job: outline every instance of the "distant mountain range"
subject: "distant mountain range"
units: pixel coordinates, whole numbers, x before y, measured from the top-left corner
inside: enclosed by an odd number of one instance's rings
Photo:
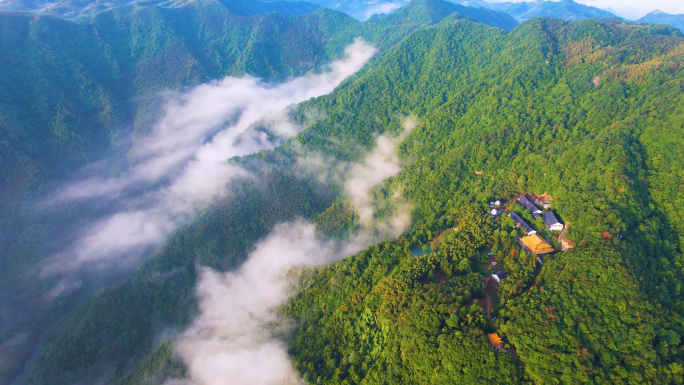
[[[684,14],[673,15],[656,10],[656,11],[650,13],[637,21],[641,23],[660,24],[667,24],[672,26],[684,32]]]
[[[602,19],[619,18],[618,16],[606,10],[578,3],[572,0],[553,1],[545,0],[539,0],[527,2],[515,2],[493,3],[482,0],[447,0],[452,3],[469,7],[490,9],[496,11],[507,13],[520,22],[536,17],[548,17],[557,18],[568,21],[576,21],[584,19]],[[379,0],[307,0],[310,2],[328,8],[336,9],[362,21],[373,16],[378,17],[395,11],[403,5],[408,3],[408,0],[387,1]],[[636,21],[640,23],[667,24],[684,31],[684,15],[671,15],[657,10]]]
[[[572,0],[563,0],[559,2],[551,1],[539,1],[515,3],[511,2],[501,3],[492,3],[481,0],[449,0],[450,2],[461,5],[479,8],[485,8],[507,13],[519,21],[523,21],[535,17],[553,17],[571,21],[575,21],[588,18],[599,19],[618,17],[608,11],[578,3]],[[307,0],[323,7],[335,9],[346,13],[358,19],[364,20],[375,14],[384,14],[393,12],[403,5],[408,3],[408,0],[385,1],[381,0]]]
[[[607,11],[594,7],[578,3],[572,0],[563,0],[558,2],[550,1],[540,1],[515,3],[511,2],[501,3],[489,3],[482,1],[478,1],[482,6],[508,13],[514,17],[519,21],[522,21],[536,17],[550,17],[557,18],[569,21],[576,21],[589,18],[594,19],[616,18],[617,16]],[[454,2],[459,2],[459,0],[455,0]]]
[[[451,3],[462,6],[470,7],[468,11],[453,9],[469,18],[506,29],[512,28],[511,19],[500,14],[506,13],[519,22],[536,17],[550,17],[570,21],[576,21],[584,19],[607,19],[619,17],[609,11],[568,0],[555,1],[541,0],[526,2],[512,2],[494,3],[482,0],[446,0]],[[285,16],[296,16],[309,14],[322,7],[338,10],[360,20],[383,17],[396,11],[410,0],[309,0],[305,1],[291,0],[215,0],[233,14],[240,16],[250,16],[277,12]],[[155,5],[167,8],[175,8],[187,6],[195,2],[191,0],[60,0],[56,1],[44,0],[5,0],[0,2],[0,10],[23,11],[50,14],[73,19],[86,17],[105,10],[126,5],[148,6]],[[684,15],[673,15],[657,10],[636,21],[640,23],[668,24],[684,32]],[[476,12],[471,8],[492,10],[499,13]],[[491,22],[483,21],[483,18],[491,18]]]
[[[190,0],[142,0],[138,1],[122,0],[60,0],[56,1],[44,0],[5,0],[0,3],[0,9],[16,11],[24,11],[51,14],[69,18],[77,18],[91,15],[94,13],[117,7],[134,4],[140,6],[148,6],[157,5],[169,8],[176,8],[186,6],[197,2]],[[303,1],[281,1],[233,0],[216,0],[234,15],[243,16],[250,16],[277,12],[285,16],[296,16],[310,14],[320,7],[319,5]]]

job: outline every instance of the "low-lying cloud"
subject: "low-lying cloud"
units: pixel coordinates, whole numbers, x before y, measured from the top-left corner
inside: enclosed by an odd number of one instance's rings
[[[234,385],[266,385],[297,384],[301,382],[290,361],[286,346],[274,336],[275,329],[287,321],[278,318],[277,307],[284,305],[293,294],[287,275],[291,269],[326,264],[351,255],[388,237],[396,237],[406,230],[411,219],[406,205],[397,205],[398,209],[379,223],[371,223],[372,212],[371,189],[401,170],[396,152],[398,144],[415,125],[415,118],[404,121],[405,133],[397,137],[377,136],[375,148],[361,162],[348,167],[350,173],[345,186],[352,186],[356,207],[363,209],[366,222],[355,234],[343,242],[321,238],[312,224],[302,221],[277,225],[268,237],[257,244],[245,263],[235,272],[219,273],[206,268],[201,270],[197,292],[200,314],[189,328],[176,340],[175,351],[188,368],[188,379],[167,381],[167,385],[219,385],[228,382]]]
[[[374,187],[380,184],[386,179],[394,175],[400,171],[400,161],[396,151],[397,147],[417,124],[415,117],[408,117],[403,121],[404,132],[398,136],[394,136],[386,134],[377,137],[374,149],[367,155],[363,162],[353,165],[349,172],[349,176],[345,184],[345,191],[349,195],[362,224],[367,225],[373,220],[373,208],[371,204],[371,196],[368,192]]]
[[[175,349],[188,367],[189,383],[205,385],[224,384],[228,380],[233,385],[277,385],[297,382],[297,376],[290,363],[285,346],[274,338],[268,327],[278,321],[274,308],[286,302],[289,296],[286,274],[291,268],[317,265],[333,261],[340,254],[337,246],[330,242],[317,239],[314,225],[302,222],[277,225],[265,240],[259,243],[239,270],[223,274],[207,269],[202,270],[197,290],[201,314],[178,341]]]
[[[162,243],[169,234],[214,200],[225,196],[229,182],[237,178],[250,178],[250,173],[227,161],[231,158],[275,147],[302,130],[288,119],[288,108],[305,100],[331,92],[346,78],[361,69],[377,50],[360,39],[347,47],[345,58],[331,63],[325,72],[299,77],[278,85],[272,85],[250,76],[239,78],[230,77],[194,88],[188,92],[170,94],[162,117],[153,128],[149,136],[136,142],[129,155],[131,166],[118,177],[111,178],[97,176],[71,184],[57,192],[48,203],[53,204],[93,199],[116,202],[122,209],[88,226],[80,237],[66,250],[53,257],[44,269],[46,273],[64,273],[86,266],[109,266],[111,262],[124,263],[136,260],[143,249]]]
[[[396,1],[371,1],[367,3],[367,8],[364,12],[365,20],[376,14],[388,14],[393,12],[405,5],[410,1],[408,0],[398,0]]]

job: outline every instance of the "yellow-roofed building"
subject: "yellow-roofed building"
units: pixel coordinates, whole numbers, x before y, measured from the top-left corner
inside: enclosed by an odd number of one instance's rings
[[[503,342],[498,333],[490,333],[489,335],[488,333],[488,338],[491,345],[495,350],[500,350],[503,346]]]
[[[529,251],[533,254],[537,255],[542,254],[547,254],[555,251],[551,245],[547,242],[540,236],[536,234],[534,234],[526,237],[520,238],[520,243]]]

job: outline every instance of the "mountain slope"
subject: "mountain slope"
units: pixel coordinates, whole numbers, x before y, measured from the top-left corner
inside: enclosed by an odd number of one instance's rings
[[[417,24],[410,13],[362,24],[329,9],[292,20],[276,15],[243,18],[219,13],[213,4],[205,9],[123,8],[97,15],[95,29],[45,17],[33,23],[16,18],[25,32],[8,40],[15,49],[28,40],[38,53],[65,52],[64,66],[80,69],[103,89],[122,82],[100,59],[129,82],[120,95],[143,95],[147,87],[180,87],[217,76],[255,71],[277,78],[310,70],[296,55],[317,63],[340,54],[338,49],[360,34],[384,48],[377,60],[330,95],[302,104],[295,113],[302,122],[313,109],[321,119],[284,148],[236,160],[260,171],[262,182],[235,186],[232,197],[216,203],[178,232],[126,281],[106,289],[61,320],[48,319],[51,327],[28,382],[50,384],[120,380],[154,349],[155,333],[165,327],[182,328],[193,318],[197,264],[219,269],[234,268],[275,223],[303,216],[321,223],[345,210],[340,186],[326,186],[292,172],[298,148],[357,161],[373,143],[374,134],[400,131],[402,117],[413,113],[422,122],[398,149],[406,168],[376,192],[379,200],[401,194],[412,204],[413,226],[403,238],[379,245],[341,262],[303,275],[307,287],[284,309],[298,324],[288,343],[297,369],[308,383],[376,383],[583,382],[681,382],[683,294],[681,290],[684,193],[681,188],[682,152],[682,37],[671,28],[585,21],[573,24],[552,20],[532,20],[509,32],[461,19],[440,2],[415,2]],[[484,211],[494,198],[511,200],[524,191],[553,195],[553,208],[569,226],[566,236],[575,248],[540,267],[515,245],[513,224],[503,221],[493,226]],[[488,249],[512,275],[499,286],[494,322],[476,301],[486,294],[481,265]],[[166,344],[126,380],[131,383],[181,374]],[[410,248],[424,244],[445,228],[462,229],[431,256],[411,257]],[[520,363],[504,352],[491,352],[485,333],[499,331],[516,347]],[[75,47],[91,36],[100,36],[90,45],[92,57],[73,59],[59,44]],[[264,57],[279,35],[278,47],[293,54]],[[55,113],[56,127],[77,127],[72,123]],[[102,100],[94,87],[83,100]],[[39,64],[37,75],[60,69]],[[31,230],[8,238],[25,241]],[[301,42],[301,31],[310,31],[310,40]],[[353,214],[338,217],[350,218],[346,228],[354,228]],[[132,121],[136,109],[121,114]],[[23,103],[9,104],[7,115]],[[96,105],[92,116],[107,110]],[[54,34],[52,28],[74,32]]]
[[[88,23],[75,23],[53,17],[0,11],[0,64],[5,69],[0,80],[0,240],[5,250],[1,255],[0,289],[4,303],[0,311],[0,341],[20,341],[19,345],[3,344],[12,351],[2,353],[7,358],[0,367],[0,382],[4,382],[20,371],[46,326],[96,290],[122,279],[95,274],[85,280],[81,291],[55,305],[43,300],[56,281],[33,279],[42,260],[64,248],[85,222],[102,214],[96,210],[72,206],[56,212],[36,208],[36,203],[57,184],[70,177],[86,164],[118,155],[129,150],[129,141],[144,136],[163,105],[163,90],[177,90],[224,76],[250,74],[274,81],[301,74],[317,68],[342,54],[344,47],[353,41],[358,22],[336,11],[322,10],[315,14],[294,18],[273,14],[244,17],[236,16],[216,2],[197,8],[123,7],[100,13]]]
[[[339,57],[347,45],[359,35],[386,51],[413,31],[428,25],[406,12],[399,17],[362,24],[337,11],[321,8],[312,14],[291,18],[276,14],[242,17],[231,13],[222,3],[208,1],[166,6],[123,6],[100,12],[86,22],[77,23],[45,15],[36,16],[15,12],[1,12],[0,65],[7,69],[0,86],[0,240],[6,251],[1,257],[0,287],[4,296],[0,329],[0,341],[20,336],[26,345],[12,353],[11,373],[20,370],[45,326],[97,291],[126,279],[124,274],[110,277],[94,274],[83,281],[81,290],[54,307],[42,300],[57,281],[37,281],[31,278],[43,259],[67,247],[75,232],[88,221],[92,208],[77,206],[56,212],[33,209],[45,193],[87,164],[126,153],[133,142],[145,136],[163,106],[163,91],[182,89],[225,76],[250,74],[271,81],[278,81],[314,70]],[[271,210],[268,203],[247,213],[215,217],[213,224],[238,227],[261,215],[264,226],[250,234],[256,238],[243,237],[247,247],[268,230],[268,225],[298,215],[312,216],[310,209],[300,208]],[[149,295],[144,302],[151,312],[142,315],[130,312],[141,337],[136,343],[145,344],[153,337],[144,333],[158,314],[151,304],[156,299]],[[143,292],[148,282],[142,279],[135,285],[127,282],[120,291],[104,291],[98,300],[109,304],[117,302],[110,297],[122,292]],[[444,17],[463,18],[457,14],[434,11],[441,3],[422,1],[417,9],[435,16],[429,22],[438,22]],[[312,202],[309,206],[319,208],[329,203],[329,196],[317,197],[312,188],[300,193]],[[183,303],[192,297],[191,285],[187,291],[172,292],[169,303]],[[101,335],[116,339],[128,330],[118,329]],[[106,322],[102,313],[89,313],[86,317]],[[192,283],[194,270],[184,270],[183,278]],[[124,363],[136,359],[125,355],[117,358]],[[206,237],[222,243],[205,228]],[[171,254],[159,253],[159,259],[171,258]],[[266,193],[265,203],[276,198]],[[112,346],[116,351],[129,342]],[[86,339],[99,338],[94,335],[82,335]],[[245,252],[236,253],[237,262]],[[250,200],[248,193],[240,199]],[[225,205],[242,205],[240,201]],[[92,218],[103,213],[96,210]],[[52,334],[60,339],[60,331]],[[72,360],[79,365],[86,361]]]
[[[677,63],[682,57],[682,38],[673,30],[586,21],[575,24],[538,20],[525,23],[507,36],[457,22],[416,33],[347,89],[314,101],[331,118],[314,128],[332,136],[340,122],[358,138],[373,130],[372,117],[415,113],[422,122],[399,149],[408,166],[381,188],[383,197],[403,192],[413,205],[414,225],[405,238],[379,245],[329,267],[303,273],[301,284],[306,288],[285,308],[299,326],[289,341],[296,366],[308,383],[493,383],[619,382],[628,376],[649,383],[681,383],[682,334],[681,243],[684,227],[677,205],[684,197],[677,189],[682,150],[670,146],[682,139],[682,71]],[[545,192],[554,197],[552,207],[570,226],[566,234],[577,247],[545,263],[536,277],[537,260],[516,247],[512,221],[493,225],[484,213],[490,201],[503,198],[514,209],[513,199],[522,192]],[[501,268],[512,274],[499,285],[496,313],[486,315],[482,265],[487,266],[490,247]],[[436,253],[420,257],[411,256],[410,249],[433,239],[442,229],[459,228]],[[508,352],[492,352],[485,334],[496,331],[508,338],[522,364],[511,364]],[[624,63],[620,56],[644,51],[646,58]],[[656,111],[651,120],[638,111]],[[483,219],[471,214],[475,206]],[[660,134],[669,138],[657,144]]]
[[[674,29],[587,20],[572,24],[554,20],[530,20],[509,33],[467,21],[449,20],[415,32],[336,92],[303,104],[297,109],[303,117],[310,108],[325,112],[324,118],[287,146],[272,152],[267,164],[276,168],[293,148],[304,148],[345,159],[359,159],[358,149],[370,146],[376,133],[400,130],[400,117],[414,113],[422,122],[398,148],[406,167],[376,191],[380,200],[402,194],[412,205],[413,226],[405,236],[375,246],[331,266],[301,271],[301,291],[283,310],[298,326],[287,339],[294,364],[306,383],[492,383],[621,382],[624,377],[647,383],[678,383],[682,381],[684,293],[680,289],[683,278],[681,244],[684,232],[681,210],[684,194],[681,189],[683,88],[684,71],[680,67],[684,40]],[[543,267],[516,245],[517,228],[507,219],[495,223],[484,213],[493,199],[504,199],[511,210],[519,193],[543,192],[553,197],[552,208],[569,226],[565,235],[574,248],[545,261]],[[123,383],[129,383],[182,375],[167,343]],[[354,228],[354,214],[345,213],[344,195],[314,221],[329,228]],[[486,294],[488,251],[510,275],[498,287],[488,315]],[[446,229],[459,228],[431,254],[417,257],[410,252]],[[506,351],[492,351],[485,333],[500,332],[516,350],[517,361]],[[524,214],[555,245],[558,237]],[[63,337],[50,348],[67,347],[71,337]]]
[[[330,11],[293,19],[276,14],[263,15],[246,18],[233,15],[217,2],[208,2],[197,8],[123,7],[98,14],[90,23],[80,24],[45,16],[34,17],[19,13],[0,12],[2,39],[0,63],[7,73],[0,82],[1,97],[0,110],[4,162],[0,172],[8,186],[4,190],[0,211],[17,207],[34,181],[59,177],[115,148],[117,139],[126,136],[121,127],[133,126],[134,131],[144,132],[158,112],[161,90],[191,86],[224,76],[248,74],[274,80],[303,73],[326,63],[341,52],[342,48],[353,39],[353,32],[346,32],[348,27],[358,28],[357,21]],[[335,35],[344,30],[345,37],[341,40]],[[46,138],[37,142],[31,138]]]
[[[665,24],[670,25],[684,32],[684,15],[673,15],[669,14],[659,11],[654,11],[636,21],[640,23],[661,24]]]

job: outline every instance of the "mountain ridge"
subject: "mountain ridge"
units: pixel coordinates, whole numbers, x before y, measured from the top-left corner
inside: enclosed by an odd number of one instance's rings
[[[167,8],[188,7],[197,7],[203,4],[216,3],[221,4],[232,13],[239,16],[249,16],[277,12],[285,16],[298,16],[312,13],[320,6],[304,1],[279,1],[263,2],[256,0],[207,0],[197,1],[175,0],[141,0],[137,1],[115,0],[62,0],[55,2],[47,0],[6,0],[0,3],[0,9],[11,11],[25,11],[35,13],[50,14],[71,19],[87,19],[96,13],[119,7],[132,5],[151,6],[163,6]]]
[[[673,26],[679,30],[684,33],[684,14],[674,15],[657,10],[652,12],[636,21],[640,23],[661,24],[665,24]]]
[[[461,2],[498,10],[510,14],[519,21],[523,21],[535,17],[548,17],[559,18],[568,21],[576,21],[588,18],[596,19],[607,18],[617,18],[617,16],[607,11],[594,7],[578,3],[573,0],[551,1],[510,2],[492,3],[481,1],[474,2],[467,0],[463,1],[459,0],[453,0],[458,3]]]

